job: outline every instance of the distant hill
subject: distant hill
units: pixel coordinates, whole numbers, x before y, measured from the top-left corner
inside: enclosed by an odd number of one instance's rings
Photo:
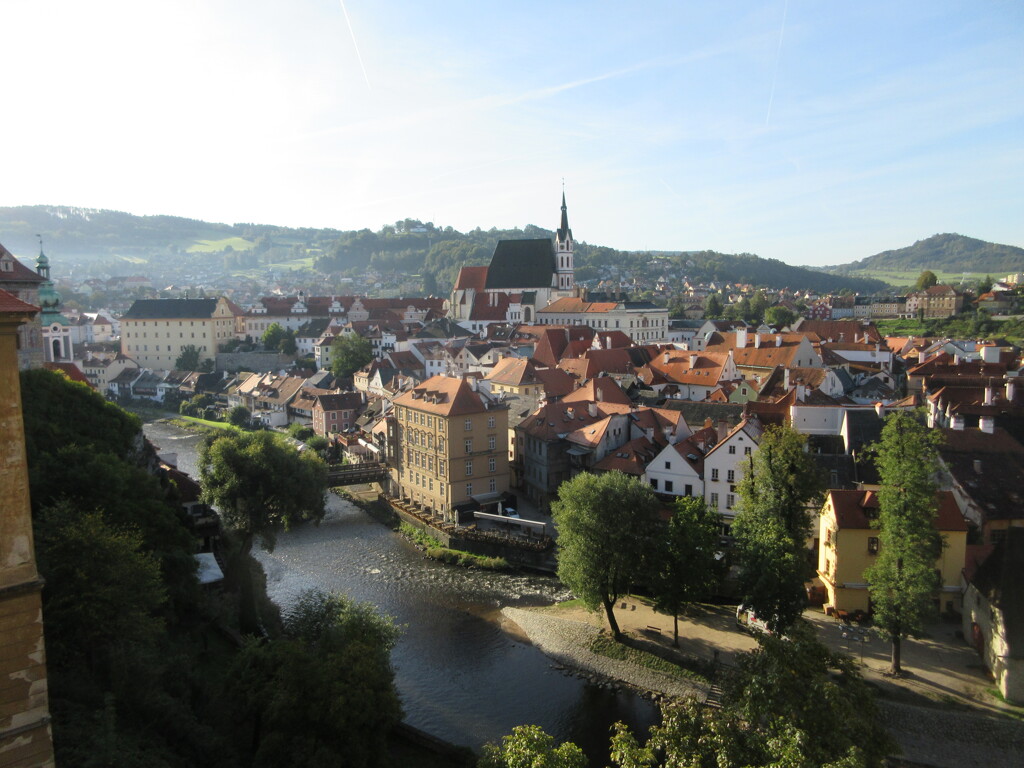
[[[829,272],[847,275],[870,271],[886,271],[890,272],[930,270],[956,273],[963,272],[987,273],[995,276],[1024,271],[1024,248],[992,243],[961,235],[948,233],[934,235],[907,247],[882,252],[848,264],[827,268]]]
[[[424,292],[446,296],[461,266],[488,263],[498,239],[553,238],[553,231],[532,225],[511,229],[476,229],[466,232],[409,219],[382,226],[378,231],[296,228],[247,223],[223,224],[170,216],[141,216],[115,211],[64,206],[0,207],[0,242],[19,256],[33,256],[38,248],[36,234],[43,235],[46,251],[62,265],[100,265],[107,274],[134,272],[164,275],[167,283],[175,281],[170,271],[201,268],[224,274],[237,274],[277,264],[293,272],[310,270],[309,276],[359,273],[370,267],[380,272],[423,276]],[[822,293],[842,291],[873,292],[888,288],[881,280],[802,268],[750,254],[723,254],[712,251],[626,252],[580,241],[575,245],[577,280],[585,284],[616,277],[648,288],[663,275],[677,291],[685,280],[751,284],[772,289],[788,288]]]

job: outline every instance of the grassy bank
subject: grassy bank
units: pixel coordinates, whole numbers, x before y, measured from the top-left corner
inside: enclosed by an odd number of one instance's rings
[[[407,523],[402,522],[399,527],[399,532],[424,551],[428,557],[448,564],[462,567],[477,568],[492,570],[509,570],[512,566],[503,558],[498,558],[482,556],[441,546],[437,541],[424,532]]]
[[[671,675],[675,677],[707,683],[712,670],[710,663],[672,651],[673,660],[662,657],[640,646],[649,644],[628,638],[621,642],[617,642],[608,631],[602,631],[592,642],[590,649],[593,653],[617,660],[625,661]]]

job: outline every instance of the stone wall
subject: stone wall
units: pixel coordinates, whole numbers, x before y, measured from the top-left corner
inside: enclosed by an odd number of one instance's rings
[[[216,370],[234,372],[243,371],[263,373],[291,367],[294,357],[274,352],[235,352],[233,353],[216,353]]]

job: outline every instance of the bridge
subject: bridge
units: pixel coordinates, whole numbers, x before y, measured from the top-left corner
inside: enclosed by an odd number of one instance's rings
[[[378,482],[383,482],[388,476],[388,466],[383,463],[362,463],[364,464],[346,465],[328,468],[328,484],[333,487]]]

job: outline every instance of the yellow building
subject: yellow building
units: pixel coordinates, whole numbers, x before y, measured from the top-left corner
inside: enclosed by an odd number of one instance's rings
[[[874,563],[881,546],[878,524],[878,498],[875,491],[853,490],[830,490],[820,516],[820,547],[817,573],[826,588],[826,607],[844,611],[870,611],[870,599],[863,571]],[[935,524],[944,541],[944,547],[936,562],[936,568],[941,574],[942,587],[937,597],[940,610],[961,610],[961,577],[966,559],[966,540],[967,524],[951,492],[943,491],[938,494],[938,508]]]
[[[0,765],[33,768],[54,765],[48,701],[48,687],[40,593],[43,586],[35,562],[28,473],[19,381],[18,330],[20,325],[32,321],[39,309],[0,289],[0,390],[4,395],[0,400]]]
[[[121,319],[121,353],[136,361],[141,367],[160,370],[171,370],[175,368],[175,362],[187,346],[192,345],[198,349],[200,362],[215,359],[219,346],[235,336],[235,317],[243,312],[225,297],[217,299],[157,299],[137,300]]]
[[[394,399],[395,443],[392,485],[398,495],[451,522],[457,522],[459,506],[475,502],[482,504],[498,500],[508,489],[508,408],[490,394],[479,389],[475,377],[456,378],[437,375]]]

